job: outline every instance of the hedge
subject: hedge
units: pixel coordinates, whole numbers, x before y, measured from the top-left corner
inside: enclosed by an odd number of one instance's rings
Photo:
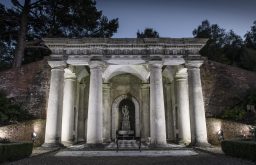
[[[256,161],[256,141],[242,140],[225,140],[221,142],[222,151],[226,154],[232,156],[247,159],[251,160]]]
[[[22,143],[11,143],[1,144],[0,142],[0,162],[9,161],[10,161],[21,159],[30,156],[32,152],[33,147],[33,143],[29,142],[24,142]]]

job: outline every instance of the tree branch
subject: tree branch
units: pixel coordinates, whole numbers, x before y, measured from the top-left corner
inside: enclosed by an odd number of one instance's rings
[[[24,5],[23,7],[18,0],[11,0],[11,1],[13,5],[19,7],[17,8],[23,9]]]

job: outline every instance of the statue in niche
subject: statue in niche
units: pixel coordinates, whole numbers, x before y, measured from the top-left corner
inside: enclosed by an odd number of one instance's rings
[[[122,107],[122,130],[130,130],[130,126],[129,115],[129,110],[127,105],[126,105]]]

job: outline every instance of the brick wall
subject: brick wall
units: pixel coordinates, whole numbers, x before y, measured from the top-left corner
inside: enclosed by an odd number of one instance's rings
[[[202,84],[205,104],[206,116],[210,117],[214,117],[217,115],[221,114],[222,111],[239,103],[243,100],[247,93],[251,89],[256,88],[256,72],[252,72],[235,67],[233,67],[215,62],[209,61],[205,61],[201,68]]]
[[[36,119],[38,120],[33,120],[16,124],[0,127],[0,137],[3,138],[7,138],[10,140],[15,142],[20,141],[32,141],[31,135],[34,131],[37,135],[34,145],[36,146],[40,146],[44,142],[45,128],[45,120],[43,119]]]
[[[24,65],[20,68],[16,68],[3,71],[0,72],[0,89],[6,92],[8,98],[13,98],[15,102],[19,103],[32,114],[39,118],[45,118],[46,108],[46,102],[47,102],[49,86],[50,68],[47,63],[47,60],[44,60],[36,62],[30,64]]]
[[[224,134],[224,138],[225,140],[237,138],[248,138],[248,137],[250,134],[249,129],[249,125],[239,123],[220,119],[212,118],[207,118],[207,127],[208,139],[209,143],[216,145],[220,145],[220,140],[219,142],[217,133],[220,129],[223,130]]]

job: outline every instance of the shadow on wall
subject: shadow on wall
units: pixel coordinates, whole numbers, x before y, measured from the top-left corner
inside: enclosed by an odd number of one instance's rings
[[[0,128],[0,138],[6,138],[13,142],[24,141],[32,141],[32,134],[33,132],[36,133],[36,137],[34,142],[34,146],[40,146],[42,145],[44,141],[45,127],[45,120],[41,119],[36,119],[38,120],[33,120],[24,122],[17,124],[9,125],[1,127]]]
[[[207,118],[207,126],[208,140],[210,144],[215,145],[220,145],[220,142],[218,138],[218,133],[221,129],[223,131],[224,139],[226,140],[230,139],[243,138],[248,138],[250,135],[249,125],[244,124],[230,121],[220,119],[212,118]]]

